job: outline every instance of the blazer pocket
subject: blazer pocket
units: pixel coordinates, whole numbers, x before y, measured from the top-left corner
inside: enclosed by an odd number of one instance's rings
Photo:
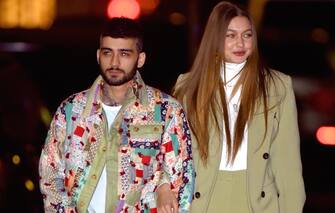
[[[275,183],[274,181],[270,183],[264,186],[263,185],[263,189],[260,195],[260,210],[258,211],[275,213],[279,212],[279,206],[278,191],[275,185]]]

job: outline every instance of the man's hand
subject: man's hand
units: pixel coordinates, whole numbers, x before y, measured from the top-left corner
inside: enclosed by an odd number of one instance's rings
[[[162,184],[157,190],[157,207],[158,213],[178,213],[178,203],[176,198],[173,192],[172,192],[168,183],[164,183],[166,184]]]

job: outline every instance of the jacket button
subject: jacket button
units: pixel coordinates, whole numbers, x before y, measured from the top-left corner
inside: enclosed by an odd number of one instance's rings
[[[265,196],[265,192],[263,190],[261,193],[261,197],[264,198]]]
[[[200,192],[196,192],[195,194],[195,198],[199,199],[201,195]]]
[[[269,154],[268,153],[264,153],[263,155],[263,159],[268,159],[269,158]]]

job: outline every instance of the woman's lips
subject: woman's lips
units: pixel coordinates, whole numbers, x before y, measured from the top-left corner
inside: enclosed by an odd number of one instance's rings
[[[244,56],[246,52],[244,51],[237,51],[232,53],[235,55],[238,56]]]

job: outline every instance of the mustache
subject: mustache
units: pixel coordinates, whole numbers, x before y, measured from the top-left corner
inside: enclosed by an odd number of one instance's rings
[[[107,68],[106,71],[117,71],[126,72],[122,69],[118,68]]]

